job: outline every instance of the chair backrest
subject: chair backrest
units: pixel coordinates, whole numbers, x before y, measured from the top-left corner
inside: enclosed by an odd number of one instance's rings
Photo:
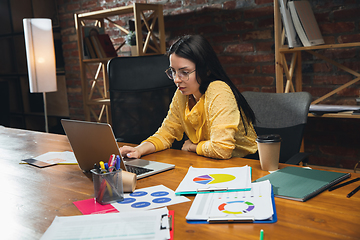
[[[255,113],[256,121],[254,127],[258,135],[271,134],[278,134],[282,137],[280,156],[280,162],[285,162],[294,155],[300,151],[304,130],[307,121],[307,117],[311,100],[311,95],[306,92],[282,93],[245,92],[241,93],[245,98],[254,112]]]
[[[176,86],[166,75],[164,71],[169,67],[169,62],[167,57],[163,55],[153,55],[151,56],[127,57],[118,57],[110,60],[108,64],[109,84],[111,111],[112,125],[116,139],[125,142],[138,144],[145,139],[155,133],[160,126],[164,118],[167,114]]]

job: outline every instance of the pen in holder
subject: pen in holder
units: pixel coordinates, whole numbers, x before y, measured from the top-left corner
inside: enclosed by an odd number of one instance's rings
[[[120,169],[115,171],[102,173],[98,172],[98,170],[94,169],[92,171],[91,169],[93,180],[95,197],[97,202],[103,205],[123,200],[123,195],[122,170]]]

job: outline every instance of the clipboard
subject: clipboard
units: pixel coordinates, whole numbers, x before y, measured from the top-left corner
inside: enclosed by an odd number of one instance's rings
[[[169,218],[170,234],[170,240],[173,240],[174,238],[174,210],[170,210],[168,211],[169,213]]]
[[[169,228],[173,229],[173,213],[166,208],[160,208],[149,211],[135,211],[130,214],[128,212],[107,214],[95,214],[71,216],[56,216],[52,223],[48,228],[41,238],[41,240],[47,240],[60,238],[72,239],[77,237],[81,234],[83,238],[94,239],[98,238],[105,239],[111,238],[112,239],[128,239],[129,236],[136,234],[140,238],[146,238],[158,236],[161,239],[173,239],[173,234]],[[112,228],[110,229],[119,228],[128,228],[129,230],[125,236],[123,232],[106,231],[107,226]],[[98,229],[106,229],[103,231],[88,231],[89,228]],[[151,230],[146,229],[146,228],[151,223]],[[74,228],[74,223],[76,223],[76,228]],[[131,227],[137,225],[138,228]],[[142,220],[141,224],[138,220]],[[143,232],[141,228],[145,228]]]
[[[165,224],[168,226],[163,226],[163,222],[160,224],[160,228],[161,230],[169,228],[170,237],[169,240],[173,240],[174,238],[174,210],[170,210],[169,209],[168,214],[166,214],[162,215],[162,222],[163,220],[163,218],[167,216],[168,218],[168,224]]]
[[[277,220],[277,215],[274,197],[274,193],[272,188],[271,191],[271,198],[273,209],[273,214],[271,218],[270,219],[262,220],[256,220],[248,218],[236,219],[223,219],[225,220],[218,219],[214,219],[209,221],[209,219],[207,220],[186,220],[187,223],[192,224],[206,224],[225,223],[276,223],[278,219]]]

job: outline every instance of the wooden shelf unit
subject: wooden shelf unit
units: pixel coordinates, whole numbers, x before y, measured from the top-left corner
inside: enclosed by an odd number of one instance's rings
[[[354,84],[360,80],[360,73],[353,70],[343,65],[316,52],[316,50],[327,49],[360,47],[360,42],[336,44],[330,44],[307,47],[296,47],[291,49],[286,45],[284,43],[285,35],[282,26],[281,14],[279,8],[279,4],[278,0],[274,0],[274,26],[275,48],[275,63],[276,85],[276,93],[298,92],[302,91],[302,61],[301,54],[303,50],[307,52],[355,76],[355,78],[312,102],[311,104],[316,104],[330,97],[340,91]],[[351,118],[360,118],[360,115],[356,115],[337,113],[339,114],[327,114],[321,115],[324,117]],[[289,67],[286,58],[285,54],[292,54],[291,61]],[[286,83],[284,88],[284,73],[286,78]],[[295,77],[295,84],[292,82]],[[309,114],[310,117],[315,115]]]
[[[135,22],[136,42],[138,56],[152,55],[157,54],[165,54],[166,50],[165,41],[165,35],[163,13],[163,6],[160,4],[149,4],[135,3],[132,5],[84,13],[75,14],[74,16],[77,35],[77,43],[78,43],[82,90],[85,120],[91,121],[91,114],[95,119],[99,123],[105,115],[107,124],[111,122],[110,111],[110,102],[108,90],[109,88],[107,68],[107,63],[111,58],[84,59],[82,26],[94,26],[105,27],[105,20],[121,30],[120,31],[128,35],[129,31],[109,18],[119,15],[129,15],[133,14]],[[117,52],[126,43],[124,42],[117,48]],[[95,71],[90,66],[98,63]],[[94,97],[96,90],[100,95],[100,97]],[[100,105],[100,111],[96,112],[99,107]],[[156,36],[155,30],[158,31]]]
[[[352,114],[352,112],[342,112],[340,113],[330,113],[324,114],[320,116],[315,115],[311,113],[308,114],[308,117],[317,117],[334,118],[349,118],[356,119],[360,118],[360,115],[358,114]]]

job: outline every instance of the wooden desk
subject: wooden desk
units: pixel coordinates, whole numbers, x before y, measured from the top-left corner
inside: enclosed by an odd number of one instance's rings
[[[79,211],[72,202],[94,197],[91,176],[85,174],[75,165],[59,165],[42,169],[19,163],[21,159],[38,156],[49,151],[59,151],[70,150],[70,146],[65,136],[0,127],[0,157],[3,169],[1,176],[3,190],[1,199],[2,239],[39,239],[49,226],[56,215],[61,216],[81,215]],[[331,192],[326,191],[304,203],[279,198],[275,199],[278,218],[278,222],[273,224],[189,224],[184,220],[192,202],[188,202],[170,206],[168,208],[175,211],[175,239],[255,239],[259,239],[259,231],[264,228],[264,239],[309,239],[360,239],[360,192],[350,198],[346,198],[347,194],[359,184],[352,184]],[[176,168],[172,170],[139,180],[136,188],[142,188],[162,184],[175,190],[190,166],[202,168],[207,167],[221,168],[248,165],[252,167],[252,181],[269,173],[260,170],[259,161],[237,158],[226,160],[215,160],[202,157],[195,154],[176,150],[168,150],[142,157],[146,159],[176,164]],[[352,178],[360,177],[360,174],[352,174]],[[279,166],[286,167],[286,163]]]
[[[308,117],[323,118],[323,117],[328,118],[355,118],[359,119],[360,118],[360,114],[354,114],[351,112],[343,112],[339,113],[328,113],[321,115],[318,116],[311,113],[308,114]]]

